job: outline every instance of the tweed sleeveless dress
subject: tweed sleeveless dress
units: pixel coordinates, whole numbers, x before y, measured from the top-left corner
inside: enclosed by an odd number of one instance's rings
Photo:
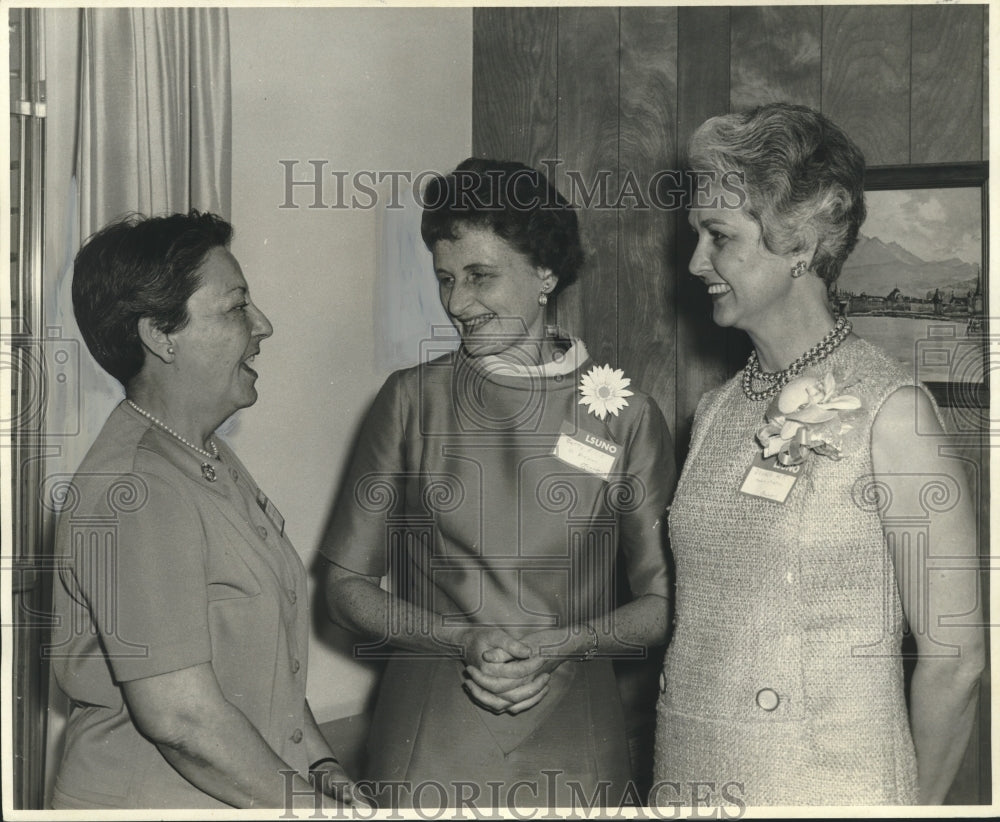
[[[655,766],[656,781],[732,783],[748,805],[800,805],[909,804],[918,801],[915,752],[909,727],[899,649],[904,622],[892,565],[871,491],[870,433],[877,410],[896,388],[914,384],[887,352],[853,337],[808,373],[833,373],[838,383],[857,381],[844,392],[861,398],[862,406],[844,440],[842,460],[813,454],[805,463],[784,505],[740,493],[745,475],[761,447],[754,437],[763,425],[768,401],[751,401],[743,394],[739,375],[703,398],[696,414],[690,453],[668,519],[677,575],[676,624],[665,662],[664,691],[659,697]]]

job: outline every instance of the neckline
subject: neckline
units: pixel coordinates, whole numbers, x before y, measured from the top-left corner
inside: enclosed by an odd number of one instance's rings
[[[589,357],[586,347],[582,340],[573,338],[569,348],[558,358],[540,365],[521,364],[509,361],[497,355],[488,355],[475,359],[480,367],[489,374],[518,378],[531,378],[565,376],[577,370]]]
[[[563,358],[538,366],[515,366],[506,361],[491,361],[484,357],[470,357],[460,349],[457,363],[477,373],[490,382],[507,387],[533,391],[541,383],[553,388],[575,387],[576,381],[572,377],[581,371],[591,360],[583,340],[575,339]]]
[[[157,433],[159,442],[170,443],[172,454],[183,454],[189,464],[194,464],[200,467],[204,462],[216,467],[225,464],[224,451],[224,443],[215,435],[214,440],[218,449],[218,456],[211,461],[192,450],[188,444],[180,441],[131,406],[127,399],[123,399],[117,407],[122,410],[133,419],[144,424],[146,431],[153,431]]]
[[[852,353],[857,345],[872,345],[868,341],[852,332],[845,340],[824,359],[803,369],[799,376],[811,371],[819,371],[824,374],[824,366],[839,361],[849,353]],[[742,380],[745,367],[734,374],[725,384],[727,386],[731,385],[749,405],[757,407],[762,406],[766,408],[774,399],[768,400],[766,405],[761,401],[752,400],[746,397],[742,389]]]

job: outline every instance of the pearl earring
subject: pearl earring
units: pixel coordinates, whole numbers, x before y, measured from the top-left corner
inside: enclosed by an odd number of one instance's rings
[[[548,302],[548,296],[545,291],[541,291],[538,297],[538,304],[541,306],[546,306]]]
[[[806,273],[807,269],[807,263],[803,260],[798,260],[795,264],[791,271],[791,276],[794,278],[798,278],[802,276]]]

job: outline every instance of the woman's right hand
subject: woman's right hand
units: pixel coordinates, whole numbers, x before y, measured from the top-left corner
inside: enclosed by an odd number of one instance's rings
[[[508,662],[531,658],[532,649],[500,628],[471,627],[464,630],[457,639],[463,650],[463,658],[466,665],[465,672],[468,677],[465,683],[466,692],[478,704],[495,713],[517,714],[538,704],[548,692],[549,673],[533,673],[526,676],[511,677],[506,666]]]

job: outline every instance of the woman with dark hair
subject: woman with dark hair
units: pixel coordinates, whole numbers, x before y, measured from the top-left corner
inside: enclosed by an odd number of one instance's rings
[[[124,385],[126,399],[114,410],[63,496],[65,500],[57,537],[63,584],[55,593],[56,628],[51,650],[56,678],[71,701],[64,754],[55,783],[56,809],[109,808],[315,807],[316,799],[307,773],[322,791],[350,803],[352,788],[314,720],[305,698],[309,622],[304,568],[284,533],[282,518],[235,455],[213,432],[233,413],[256,402],[254,359],[273,327],[252,301],[240,266],[228,249],[233,228],[216,215],[193,213],[154,218],[131,218],[109,225],[89,239],[75,258],[72,301],[79,328],[96,361]]]
[[[590,801],[600,789],[617,804],[629,789],[629,755],[611,658],[642,655],[666,638],[668,583],[661,521],[675,480],[671,440],[661,413],[651,398],[633,390],[621,371],[592,363],[583,342],[546,325],[546,308],[553,296],[576,278],[582,256],[575,212],[541,173],[520,164],[470,158],[449,175],[433,179],[423,194],[422,236],[432,255],[442,303],[462,337],[459,351],[389,376],[366,419],[321,548],[328,564],[326,601],[333,620],[372,641],[357,653],[389,654],[369,742],[369,777],[397,784],[391,805],[470,804],[481,806],[546,805]],[[633,599],[616,604],[614,575],[620,552]]]
[[[690,450],[668,519],[677,575],[675,627],[665,663],[665,689],[658,703],[655,781],[712,783],[751,805],[941,803],[958,768],[971,732],[984,650],[977,574],[967,569],[978,553],[972,497],[960,465],[941,451],[943,428],[933,397],[886,352],[853,335],[850,320],[832,313],[828,296],[864,220],[864,157],[844,132],[819,113],[801,106],[773,104],[708,120],[691,137],[689,164],[699,174],[740,175],[744,197],[739,203],[720,185],[688,218],[699,239],[689,270],[706,284],[717,325],[745,330],[754,346],[744,371],[703,397],[696,412]],[[916,639],[917,660],[907,704],[900,644],[907,623]],[[926,553],[955,561],[929,569]]]

